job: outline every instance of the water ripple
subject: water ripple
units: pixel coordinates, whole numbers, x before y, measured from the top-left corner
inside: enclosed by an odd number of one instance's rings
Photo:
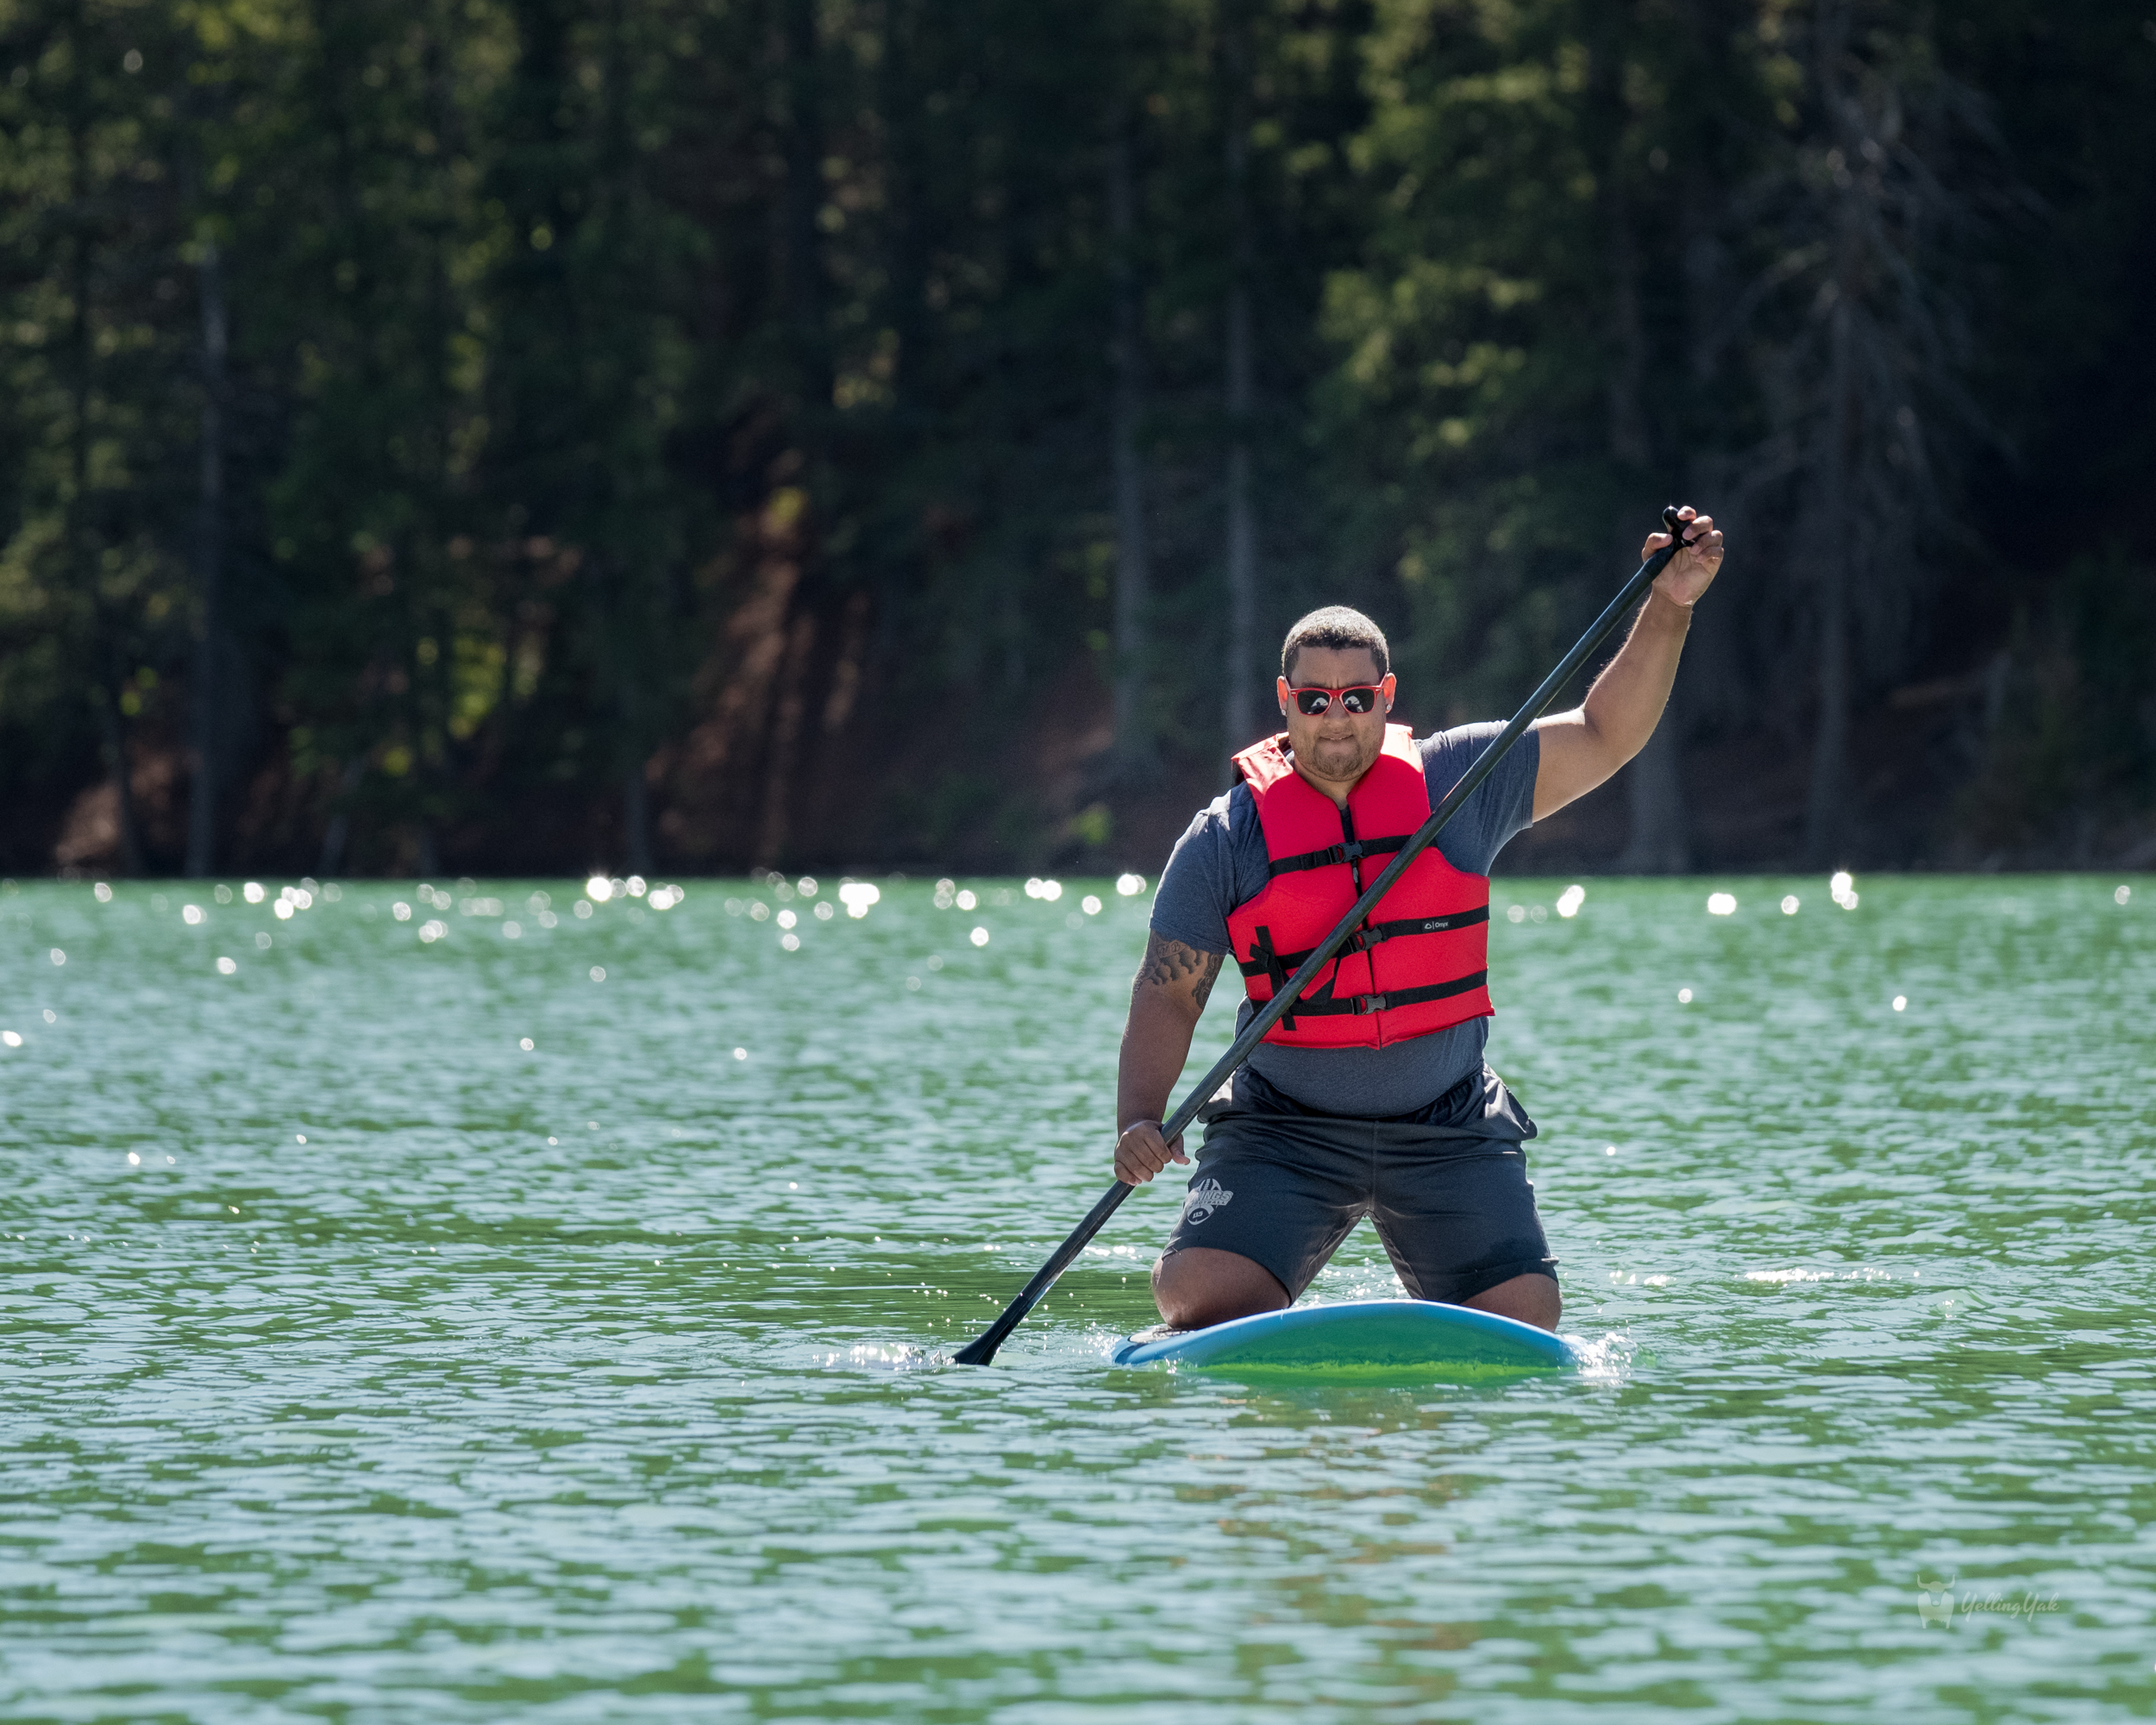
[[[2156,1144],[2146,1079],[2156,1059],[2156,893],[2067,878],[1868,881],[1846,913],[1814,882],[1738,882],[1730,915],[1706,913],[1707,882],[1597,883],[1572,917],[1493,922],[1496,1063],[1545,1126],[1530,1160],[1587,1371],[1493,1388],[1286,1385],[1108,1367],[1113,1341],[1152,1319],[1145,1280],[1174,1189],[1137,1194],[990,1369],[950,1364],[1103,1186],[1115,1051],[1147,903],[1110,893],[1095,919],[990,881],[965,919],[895,883],[863,919],[799,919],[798,950],[727,904],[769,889],[710,881],[664,913],[617,901],[512,941],[463,903],[523,905],[532,883],[458,891],[431,943],[389,913],[413,888],[356,884],[290,917],[150,886],[27,888],[0,900],[0,1716],[30,1719],[722,1718],[1410,1720],[2097,1720],[2156,1709],[2156,1397],[2146,1239]],[[1366,1231],[1319,1280],[1312,1298],[1393,1297],[1399,1285]],[[1555,905],[1564,882],[1502,881],[1501,900]]]

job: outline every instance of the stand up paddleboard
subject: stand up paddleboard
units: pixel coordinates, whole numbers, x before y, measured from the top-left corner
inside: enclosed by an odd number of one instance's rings
[[[1547,1331],[1507,1318],[1451,1304],[1411,1301],[1376,1301],[1301,1307],[1251,1316],[1194,1331],[1156,1329],[1141,1332],[1118,1346],[1110,1358],[1118,1366],[1158,1364],[1226,1371],[1243,1377],[1479,1383],[1576,1368],[1579,1362],[1571,1346]]]

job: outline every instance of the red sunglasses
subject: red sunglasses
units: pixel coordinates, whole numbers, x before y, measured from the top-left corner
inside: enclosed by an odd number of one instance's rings
[[[1347,713],[1358,715],[1369,713],[1379,707],[1382,694],[1382,686],[1355,686],[1344,688],[1300,687],[1288,690],[1298,709],[1305,716],[1320,716],[1328,712],[1333,700],[1338,699]]]

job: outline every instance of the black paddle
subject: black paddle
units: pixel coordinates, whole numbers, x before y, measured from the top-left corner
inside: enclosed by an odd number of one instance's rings
[[[1501,731],[1485,750],[1331,932],[1266,1003],[1161,1127],[1163,1141],[1172,1145],[1194,1120],[1201,1107],[1241,1065],[1361,924],[1580,668],[1630,612],[1683,543],[1685,525],[1672,505],[1661,515],[1673,544],[1649,557]],[[956,1364],[990,1364],[1003,1343],[1135,1188],[1116,1181],[988,1329],[954,1356]]]

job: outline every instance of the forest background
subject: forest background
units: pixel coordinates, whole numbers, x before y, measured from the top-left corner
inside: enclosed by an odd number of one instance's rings
[[[1658,741],[1615,783],[1515,845],[1511,867],[2143,866],[2156,860],[2156,16],[2117,0],[0,0],[0,870],[15,873],[705,871],[772,866],[1153,869],[1238,746],[1265,731],[1278,636],[1311,603],[1358,603],[1385,624],[1417,729],[1508,712],[1630,569],[1664,501],[1711,509],[1733,541]]]

